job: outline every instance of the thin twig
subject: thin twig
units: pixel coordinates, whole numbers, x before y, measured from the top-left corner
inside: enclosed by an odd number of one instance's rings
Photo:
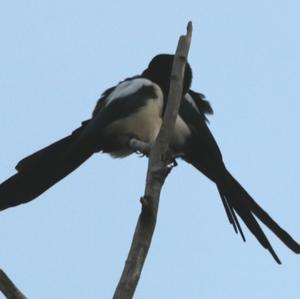
[[[189,22],[187,28],[187,34],[180,37],[175,56],[172,69],[169,94],[165,113],[161,129],[150,153],[146,183],[145,194],[141,199],[142,209],[136,227],[131,246],[120,280],[114,294],[113,299],[129,299],[133,297],[150,246],[156,223],[160,193],[165,179],[169,172],[167,166],[170,161],[169,144],[174,128],[179,108],[182,95],[183,79],[186,62],[191,41],[192,29],[192,23]]]
[[[4,271],[0,269],[0,291],[4,294],[6,298],[11,299],[26,299],[26,298],[5,273]]]

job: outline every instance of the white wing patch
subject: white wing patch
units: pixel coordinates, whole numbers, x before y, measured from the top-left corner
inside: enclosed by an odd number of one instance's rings
[[[117,85],[117,86],[114,90],[107,98],[107,104],[108,104],[117,99],[125,97],[136,92],[144,86],[150,86],[155,84],[151,81],[147,79],[143,78],[137,78],[130,80],[124,81]]]
[[[200,113],[199,109],[198,108],[195,103],[194,99],[192,97],[189,93],[186,93],[184,97],[184,99],[188,101],[195,109],[196,111]]]

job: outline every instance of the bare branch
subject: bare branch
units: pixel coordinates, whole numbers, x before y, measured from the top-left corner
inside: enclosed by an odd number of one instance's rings
[[[121,277],[115,292],[113,299],[129,299],[133,297],[150,246],[156,223],[160,194],[165,179],[169,172],[167,165],[170,161],[169,144],[174,128],[180,104],[182,92],[184,72],[191,40],[192,30],[192,23],[189,22],[187,28],[187,34],[180,37],[177,48],[173,64],[171,76],[170,89],[162,126],[158,136],[151,150],[148,165],[145,193],[141,200],[142,208],[136,227],[131,246]]]
[[[26,299],[26,298],[18,289],[10,279],[5,273],[4,271],[0,269],[0,291],[4,294],[6,298],[11,299]]]

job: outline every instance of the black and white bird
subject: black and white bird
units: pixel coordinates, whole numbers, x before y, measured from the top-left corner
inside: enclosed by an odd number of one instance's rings
[[[171,71],[174,55],[161,54],[154,57],[145,71],[140,75],[126,79],[115,86],[106,90],[97,103],[91,118],[80,125],[72,134],[36,152],[20,161],[16,167],[17,173],[3,182],[0,186],[0,211],[33,200],[77,168],[95,153],[100,152],[108,153],[114,157],[125,157],[135,152],[129,144],[133,138],[147,143],[154,143],[160,129],[169,89]],[[256,217],[263,223],[287,246],[296,253],[300,253],[300,245],[267,214],[253,199],[225,167],[220,150],[208,127],[206,115],[213,112],[211,107],[202,94],[191,90],[192,74],[191,66],[187,63],[185,71],[183,86],[183,97],[170,146],[175,155],[180,153],[181,158],[191,164],[216,184],[228,218],[234,229],[245,240],[243,233],[238,220],[238,215],[263,247],[267,249],[279,264],[280,261],[257,221]]]

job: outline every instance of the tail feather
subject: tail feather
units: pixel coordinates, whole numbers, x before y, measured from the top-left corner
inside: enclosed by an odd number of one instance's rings
[[[72,135],[70,135],[32,154],[24,158],[20,161],[18,163],[15,168],[18,172],[26,172],[26,171],[38,168],[46,167],[53,163],[53,160],[57,160],[59,159],[59,155],[63,155],[70,146],[73,143],[74,139]]]
[[[47,167],[49,165],[54,161],[59,159],[59,157],[65,154],[77,140],[77,138],[82,131],[84,127],[89,121],[82,122],[82,126],[73,131],[72,134],[51,144],[48,146],[28,156],[19,161],[15,168],[18,172],[29,170],[35,168]]]
[[[280,239],[292,250],[297,253],[300,253],[300,245],[284,230],[261,208],[238,182],[233,178],[229,172],[227,172],[223,181],[217,184],[222,201],[227,205],[226,212],[231,211],[231,216],[228,216],[230,222],[237,227],[243,238],[244,239],[242,231],[238,223],[235,213],[237,213],[249,229],[261,244],[265,248],[270,252],[273,257],[279,264],[281,263],[278,257],[254,216],[254,215],[272,230],[275,235]]]
[[[243,198],[245,198],[248,207],[254,215],[268,227],[283,243],[293,251],[298,254],[300,253],[300,246],[291,236],[291,235],[278,225],[265,210],[263,210],[247,192],[235,179],[231,176],[232,179],[235,183],[240,189],[243,194]]]
[[[84,148],[82,145],[78,146],[73,146],[77,138],[76,134],[72,134],[29,156],[18,163],[17,167],[18,173],[9,178],[0,185],[0,211],[32,200],[44,192],[78,167],[92,155],[93,151],[89,147]]]
[[[218,186],[218,189],[223,205],[227,215],[229,221],[233,226],[234,229],[236,233],[240,233],[241,237],[245,243],[246,239],[240,225],[235,212],[231,205],[229,203],[226,197],[222,192],[220,188]]]
[[[267,249],[278,263],[280,264],[281,263],[273,248],[272,247],[264,233],[254,217],[250,210],[245,206],[240,197],[236,197],[231,194],[229,195],[228,196],[228,202],[231,208],[238,214],[249,229],[257,239],[263,247]]]

